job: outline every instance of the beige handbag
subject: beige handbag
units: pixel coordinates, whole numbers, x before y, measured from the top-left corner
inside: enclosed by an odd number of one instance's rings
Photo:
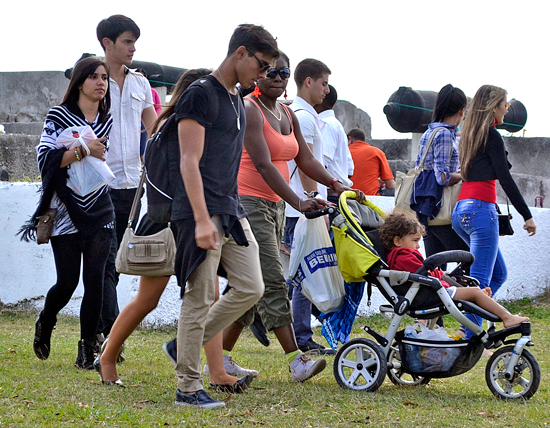
[[[400,171],[396,172],[395,203],[395,210],[407,213],[416,217],[416,212],[410,208],[410,202],[415,180],[423,169],[425,159],[433,141],[438,131],[445,127],[438,127],[433,132],[430,137],[420,164],[416,167],[409,170],[407,174]],[[438,214],[434,219],[428,220],[428,225],[444,225],[451,224],[451,215],[458,198],[462,184],[462,180],[454,185],[444,187],[441,204],[441,208]]]
[[[117,272],[131,275],[150,276],[168,276],[174,274],[174,264],[175,260],[176,246],[173,234],[169,225],[164,229],[152,235],[144,236],[137,236],[132,229],[132,220],[135,216],[141,192],[146,174],[142,173],[141,181],[135,196],[130,214],[129,221],[117,254],[115,265]]]

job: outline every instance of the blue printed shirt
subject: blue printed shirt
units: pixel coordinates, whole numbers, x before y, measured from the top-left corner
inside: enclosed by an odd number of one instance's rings
[[[459,171],[459,162],[457,146],[456,125],[452,126],[441,122],[434,122],[429,125],[428,129],[422,136],[420,140],[416,166],[420,164],[430,137],[436,128],[440,127],[444,127],[444,129],[439,130],[434,139],[425,160],[424,165],[424,170],[434,170],[436,179],[439,185],[443,186],[447,186],[451,178],[450,173]],[[445,177],[443,180],[443,173]]]

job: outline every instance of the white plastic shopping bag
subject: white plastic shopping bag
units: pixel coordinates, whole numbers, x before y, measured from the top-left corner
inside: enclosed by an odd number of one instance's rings
[[[345,295],[344,280],[338,268],[335,250],[330,240],[325,221],[322,217],[310,220],[301,215],[295,227],[288,272],[292,284],[296,287],[323,313],[329,313],[341,308]]]
[[[86,195],[93,191],[102,185],[107,184],[114,180],[114,175],[108,166],[106,162],[92,156],[86,156],[82,161],[71,163],[67,169],[68,175],[67,186],[71,188],[74,192],[82,196]],[[97,138],[90,126],[74,126],[64,130],[57,139],[56,144],[57,147],[66,147],[70,150],[80,146],[85,150],[88,155],[90,154],[87,144]]]
[[[436,326],[433,330],[417,322],[413,325],[407,325],[405,328],[405,336],[415,338],[426,340],[441,341],[453,341],[454,339],[449,337],[446,331],[443,327]]]

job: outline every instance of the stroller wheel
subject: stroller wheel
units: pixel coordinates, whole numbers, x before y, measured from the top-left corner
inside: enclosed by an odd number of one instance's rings
[[[421,385],[426,385],[430,382],[431,378],[410,374],[404,371],[401,367],[401,358],[397,344],[394,342],[390,350],[388,358],[388,368],[387,375],[391,382],[396,385],[414,386]]]
[[[506,346],[499,349],[490,357],[486,367],[486,381],[491,392],[497,397],[503,399],[515,399],[519,398],[528,399],[532,397],[536,392],[539,386],[541,378],[540,367],[535,357],[528,350],[523,350],[516,366],[514,375],[512,379],[506,379],[504,375],[509,361],[513,354],[514,346]]]
[[[382,384],[387,371],[387,363],[383,352],[379,345],[368,339],[359,338],[350,341],[343,345],[335,357],[334,366],[334,375],[338,384],[342,387],[355,390],[368,391],[376,391]]]

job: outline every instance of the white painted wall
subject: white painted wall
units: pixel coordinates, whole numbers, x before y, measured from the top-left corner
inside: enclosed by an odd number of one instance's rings
[[[45,295],[56,279],[55,268],[50,245],[40,245],[22,242],[15,235],[18,229],[35,210],[38,199],[39,184],[19,183],[0,183],[0,303],[10,306],[28,302],[40,309],[43,305]],[[538,227],[538,234],[530,238],[522,228],[524,219],[511,207],[511,211],[514,216],[512,224],[516,233],[512,236],[501,238],[500,248],[504,255],[509,271],[509,278],[496,295],[497,299],[515,299],[523,297],[534,297],[542,292],[550,283],[550,264],[548,254],[550,250],[550,209],[530,208]],[[179,289],[173,276],[160,301],[158,308],[145,319],[144,324],[150,326],[159,326],[176,323],[180,308]],[[138,290],[139,278],[121,274],[121,280],[118,287],[119,303],[121,308],[131,300]],[[364,315],[378,312],[378,306],[384,302],[380,294],[374,289],[371,307],[367,307],[365,298],[359,309],[359,314]],[[63,312],[72,315],[78,316],[83,289],[80,284],[71,301]],[[385,197],[372,197],[371,200],[388,213],[393,207],[393,198]],[[221,282],[220,286],[225,288],[225,283]],[[500,206],[504,213],[506,207]]]

